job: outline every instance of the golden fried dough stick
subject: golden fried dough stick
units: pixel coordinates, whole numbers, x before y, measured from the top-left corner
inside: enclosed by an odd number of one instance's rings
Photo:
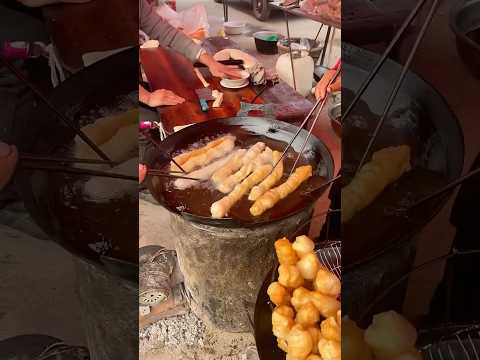
[[[291,304],[297,311],[308,302],[312,302],[319,311],[322,316],[327,318],[332,316],[336,316],[337,312],[341,307],[340,302],[336,300],[336,298],[324,295],[316,291],[309,291],[308,289],[301,287],[297,287],[293,292],[291,300]]]
[[[293,174],[287,179],[287,181],[277,187],[272,189],[268,191],[259,198],[255,202],[250,209],[250,213],[254,216],[258,216],[267,210],[273,207],[277,202],[286,197],[291,193],[295,191],[305,180],[312,176],[312,166],[306,165],[297,168]]]
[[[341,346],[340,342],[329,340],[322,338],[321,338],[318,343],[319,353],[322,359],[325,360],[341,360]]]
[[[202,180],[206,180],[210,178],[211,175],[214,171],[228,163],[237,153],[243,150],[238,150],[223,158],[217,160],[213,162],[206,166],[189,173],[185,176],[189,177]],[[182,179],[176,179],[173,184],[175,188],[180,190],[184,190],[195,185],[199,183],[198,180]]]
[[[274,245],[279,264],[284,265],[294,265],[298,262],[298,258],[290,242],[287,238],[283,238],[278,240],[274,243]]]
[[[215,171],[211,178],[211,179],[216,186],[220,185],[222,181],[223,181],[229,176],[241,168],[243,164],[243,159],[247,153],[247,149],[241,149],[241,152],[238,152],[226,165]]]
[[[195,169],[201,167],[208,165],[209,163],[230,153],[234,149],[235,143],[235,138],[231,136],[228,137],[222,142],[216,146],[210,148],[206,151],[198,155],[190,157],[184,164],[180,164],[186,172],[190,172]]]
[[[292,308],[286,305],[283,305],[275,308],[272,314],[272,330],[274,335],[279,339],[285,339],[294,325],[294,312]]]
[[[371,348],[376,358],[383,359],[392,359],[406,352],[409,352],[415,345],[417,338],[417,332],[414,326],[403,316],[394,311],[389,311],[374,315],[372,323],[365,332],[364,337],[365,341]]]
[[[295,265],[280,265],[278,269],[279,274],[278,281],[280,284],[288,288],[295,288],[299,287],[303,285],[304,281],[298,269]]]
[[[219,145],[228,139],[233,139],[235,142],[235,137],[231,135],[227,135],[222,137],[221,137],[212,141],[208,143],[204,146],[200,148],[185,152],[181,154],[176,156],[173,158],[177,163],[183,167],[182,165],[187,162],[190,158],[195,157],[201,155],[205,153],[209,150]],[[170,169],[172,171],[180,171],[180,169],[172,162]]]
[[[300,272],[303,278],[307,280],[315,280],[317,273],[321,266],[317,256],[315,253],[311,252],[311,253],[307,254],[300,259],[296,265]]]
[[[321,333],[322,337],[328,340],[332,340],[340,342],[341,340],[341,331],[340,327],[337,323],[335,317],[330,317],[321,322]]]
[[[262,195],[272,187],[280,180],[283,175],[284,170],[283,165],[283,159],[281,159],[281,153],[277,151],[273,151],[273,160],[272,165],[276,164],[280,159],[281,160],[278,164],[270,175],[258,185],[252,188],[248,198],[250,201],[254,201],[258,199]]]
[[[341,292],[341,283],[337,276],[321,266],[318,271],[315,278],[314,283],[314,288],[322,294],[334,297],[338,297]]]
[[[231,192],[237,184],[238,184],[244,179],[260,165],[269,158],[262,156],[262,152],[271,153],[271,151],[265,150],[265,143],[258,142],[249,149],[247,153],[243,159],[244,165],[235,173],[231,175],[218,184],[217,189],[221,192],[227,194]]]
[[[311,327],[307,329],[309,331],[312,338],[313,343],[312,346],[312,353],[314,354],[318,354],[318,341],[320,340],[321,336],[321,331],[319,328],[315,327]]]
[[[364,339],[364,331],[357,326],[355,322],[345,317],[342,321],[342,340],[343,360],[374,360],[370,349],[366,343]]]
[[[268,294],[270,299],[274,304],[278,306],[285,305],[289,304],[291,296],[290,295],[286,288],[277,282],[272,282],[269,286],[267,290],[267,294]]]
[[[297,236],[295,240],[292,245],[299,258],[303,257],[305,255],[314,251],[315,244],[314,243],[311,239],[304,235],[300,236]]]
[[[304,329],[302,326],[297,324],[291,330],[287,337],[287,346],[288,344],[287,353],[288,359],[303,360],[309,355],[312,349],[313,345],[312,338],[309,331]]]
[[[272,165],[268,164],[259,167],[251,174],[240,184],[236,185],[233,191],[226,196],[219,200],[215,202],[211,205],[211,213],[213,218],[223,218],[234,205],[256,184],[260,182],[270,173],[272,169]]]
[[[297,312],[295,320],[297,324],[299,324],[307,328],[314,325],[315,324],[320,321],[320,314],[317,308],[310,302],[308,302],[308,303],[301,307],[300,308]]]
[[[405,145],[394,147],[388,147],[380,150],[374,153],[371,161],[365,164],[359,171],[349,184],[342,189],[342,206],[341,219],[342,223],[349,221],[355,214],[363,209],[373,202],[378,195],[390,184],[400,178],[402,174],[410,170],[410,147]]]

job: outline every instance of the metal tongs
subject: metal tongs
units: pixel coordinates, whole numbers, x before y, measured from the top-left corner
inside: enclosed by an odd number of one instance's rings
[[[433,0],[427,16],[424,23],[421,28],[419,33],[404,65],[401,73],[390,94],[380,119],[358,166],[356,172],[358,172],[364,164],[368,157],[379,132],[383,125],[388,115],[392,105],[401,86],[417,50],[432,20],[440,0]],[[343,124],[357,103],[380,69],[401,37],[405,32],[417,15],[419,11],[427,0],[420,0],[410,13],[389,45],[379,60],[360,87],[353,100],[342,115],[341,119]]]

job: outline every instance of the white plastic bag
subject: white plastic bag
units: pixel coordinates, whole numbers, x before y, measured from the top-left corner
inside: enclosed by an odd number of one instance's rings
[[[180,29],[188,35],[197,33],[203,31],[207,37],[208,35],[209,24],[206,10],[204,6],[200,4],[194,6],[186,10],[179,12],[174,11],[168,6],[164,4],[157,7],[157,12],[161,17],[169,22],[174,28]]]

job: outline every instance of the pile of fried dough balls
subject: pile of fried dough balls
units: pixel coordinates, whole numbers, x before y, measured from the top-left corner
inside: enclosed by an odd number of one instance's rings
[[[271,283],[267,291],[271,301],[276,306],[272,314],[272,330],[277,339],[278,347],[285,352],[287,360],[341,360],[341,304],[338,300],[341,292],[341,282],[337,276],[321,265],[314,251],[314,242],[306,236],[298,236],[292,244],[287,238],[280,239],[275,242],[275,250],[279,262],[278,275],[278,281]]]
[[[415,347],[417,336],[416,328],[401,315],[394,311],[389,311],[374,315],[371,325],[365,330],[360,329],[355,322],[347,318],[343,319],[342,326],[343,330],[342,335],[342,340],[343,356],[345,360],[421,360],[422,356]]]

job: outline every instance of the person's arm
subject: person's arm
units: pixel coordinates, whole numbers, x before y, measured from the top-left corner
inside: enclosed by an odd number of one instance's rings
[[[218,62],[199,45],[182,32],[172,26],[157,14],[153,6],[145,0],[139,0],[139,13],[140,29],[148,35],[152,39],[159,41],[160,45],[165,47],[169,47],[185,56],[192,62],[199,61],[208,67],[213,76],[220,77],[224,77],[241,78],[240,71],[238,68],[233,68],[222,64]]]
[[[172,26],[157,14],[154,7],[145,0],[139,0],[139,15],[140,29],[146,33],[152,39],[158,40],[160,44],[165,47],[169,47],[187,57],[190,61],[195,62],[198,58],[202,49],[202,47],[194,42],[186,35]]]
[[[18,154],[17,150],[15,146],[11,146],[0,141],[0,190],[4,188],[8,184],[12,177],[14,173],[18,159]]]
[[[171,105],[175,105],[183,103],[185,99],[175,94],[171,91],[163,89],[159,89],[152,92],[147,91],[143,86],[139,85],[139,101],[142,103],[151,107],[155,107]]]

